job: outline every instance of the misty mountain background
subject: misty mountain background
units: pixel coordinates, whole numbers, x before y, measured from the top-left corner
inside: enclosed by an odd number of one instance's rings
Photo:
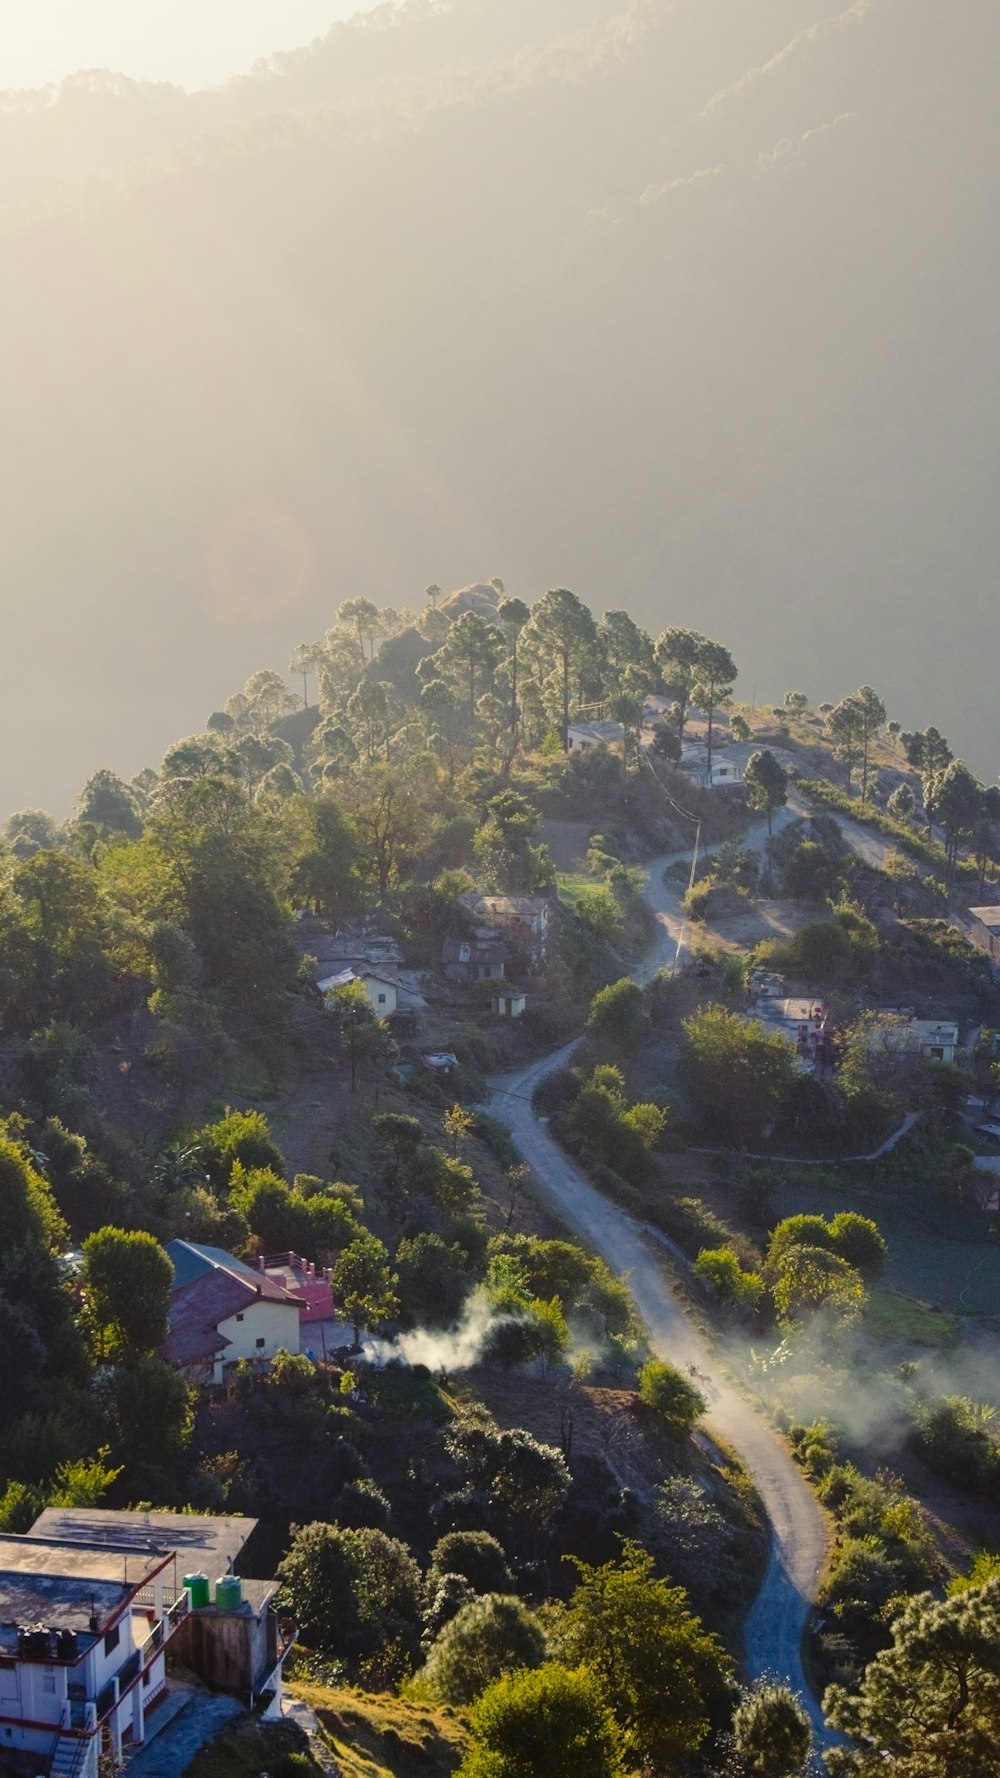
[[[772,702],[791,687],[831,700],[870,680],[906,727],[936,722],[982,776],[995,778],[998,373],[996,72],[1000,40],[997,0],[858,0],[841,11],[829,0],[403,0],[222,87],[195,94],[100,73],[0,100],[0,346],[5,419],[0,476],[0,580],[6,613],[0,731],[0,810],[40,803],[59,813],[97,765],[131,774],[205,719],[258,666],[285,667],[292,646],[322,632],[345,597],[420,604],[423,586],[499,576],[523,599],[566,584],[598,611],[625,606],[654,632],[673,622],[721,637],[735,653],[739,696]]]

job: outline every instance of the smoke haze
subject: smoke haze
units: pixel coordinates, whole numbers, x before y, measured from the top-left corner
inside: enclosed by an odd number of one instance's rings
[[[792,685],[830,700],[868,679],[907,728],[936,722],[982,776],[996,776],[992,668],[997,632],[997,158],[994,117],[1000,17],[995,1],[834,0],[404,0],[218,90],[194,93],[93,74],[0,107],[0,343],[5,413],[0,484],[5,693],[0,709],[0,810],[42,802],[61,815],[89,771],[106,764],[129,776],[207,718],[255,667],[285,664],[294,644],[324,631],[339,600],[360,593],[394,605],[418,601],[422,587],[503,575],[509,591],[529,599],[565,583],[597,610],[625,605],[652,629],[686,623],[728,642],[740,668],[738,693],[770,702]]]

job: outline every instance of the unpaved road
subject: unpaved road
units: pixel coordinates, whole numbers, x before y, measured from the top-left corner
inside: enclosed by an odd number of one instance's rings
[[[752,1478],[771,1523],[771,1553],[762,1586],[745,1624],[745,1665],[750,1676],[776,1672],[801,1693],[809,1706],[818,1743],[826,1746],[830,1739],[805,1679],[801,1648],[803,1633],[828,1541],[826,1522],[812,1492],[762,1416],[755,1412],[733,1387],[721,1365],[690,1322],[638,1224],[589,1184],[532,1113],[532,1091],[545,1076],[565,1065],[576,1046],[572,1044],[495,1083],[490,1110],[509,1127],[518,1150],[532,1170],[535,1192],[629,1285],[656,1354],[682,1368],[695,1367],[709,1401],[709,1426],[736,1450]],[[659,935],[635,977],[645,981],[674,957],[683,922],[678,889],[663,882],[664,868],[678,859],[677,854],[651,863],[646,897],[659,922]],[[797,818],[797,809],[779,810],[774,825]],[[752,837],[754,846],[766,843],[766,831]]]

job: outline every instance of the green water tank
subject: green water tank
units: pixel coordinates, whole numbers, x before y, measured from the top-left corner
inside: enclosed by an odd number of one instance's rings
[[[237,1610],[242,1605],[242,1579],[238,1576],[230,1574],[217,1579],[215,1589],[215,1603],[218,1610],[223,1611]]]
[[[183,1586],[190,1592],[192,1609],[197,1609],[209,1606],[210,1602],[210,1594],[209,1577],[204,1573],[194,1573],[183,1576]]]

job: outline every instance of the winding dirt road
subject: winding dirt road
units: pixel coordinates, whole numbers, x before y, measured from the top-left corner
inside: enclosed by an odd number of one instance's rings
[[[817,1743],[827,1745],[831,1739],[806,1683],[801,1648],[803,1633],[827,1545],[827,1525],[814,1496],[763,1417],[754,1411],[733,1386],[720,1363],[692,1325],[652,1251],[642,1227],[588,1183],[532,1112],[531,1097],[539,1082],[566,1063],[577,1045],[571,1044],[516,1073],[495,1081],[490,1110],[509,1127],[519,1152],[532,1169],[534,1190],[628,1284],[655,1353],[682,1368],[695,1367],[709,1401],[709,1425],[738,1452],[757,1488],[771,1525],[771,1552],[763,1583],[745,1624],[745,1666],[751,1678],[766,1672],[779,1674],[803,1695],[812,1716]],[[658,922],[658,936],[635,977],[644,982],[674,956],[683,924],[679,892],[664,881],[664,869],[684,854],[675,854],[650,864],[646,898]],[[798,810],[779,810],[775,826],[796,818]],[[766,832],[750,841],[755,846],[766,843]]]

